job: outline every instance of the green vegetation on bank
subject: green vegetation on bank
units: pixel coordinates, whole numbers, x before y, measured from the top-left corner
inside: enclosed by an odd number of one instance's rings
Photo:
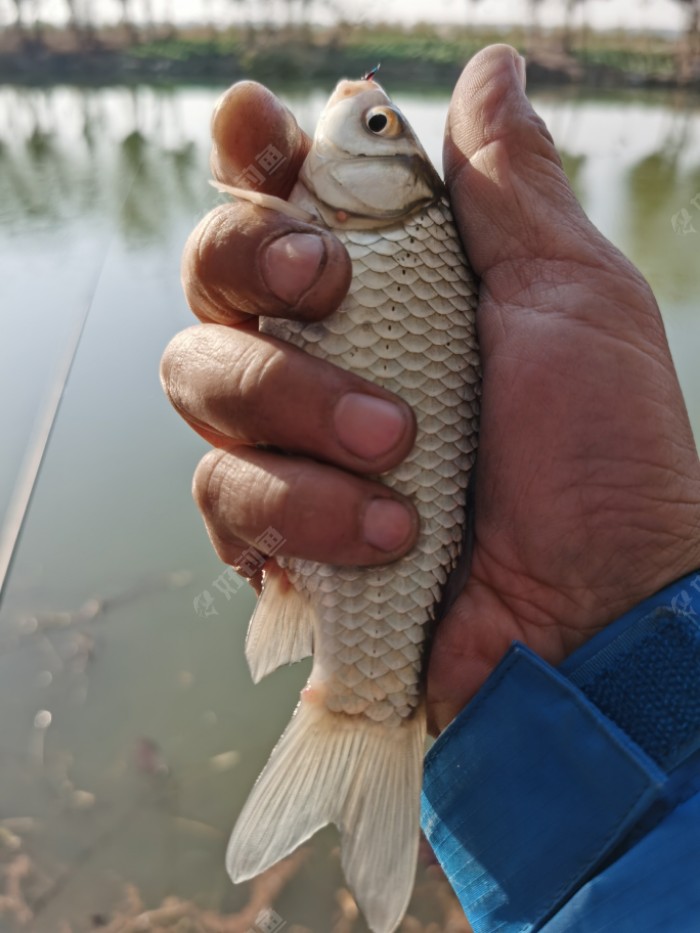
[[[453,29],[447,31],[422,26],[407,32],[385,26],[371,29],[351,28],[324,33],[308,33],[304,37],[279,31],[228,32],[207,37],[172,37],[153,40],[130,49],[128,55],[144,62],[172,62],[184,67],[206,61],[215,68],[217,62],[236,63],[242,72],[265,78],[275,74],[295,78],[360,73],[377,61],[381,61],[383,72],[412,79],[431,76],[435,72],[457,72],[478,49],[491,42],[508,41],[527,56],[532,77],[536,80],[617,85],[699,84],[700,72],[689,66],[677,44],[663,38],[586,32],[572,38],[556,33],[533,36],[522,28],[508,31]]]
[[[178,31],[152,28],[147,34],[115,29],[70,37],[69,32],[44,30],[39,38],[0,41],[0,76],[34,81],[56,76],[100,80],[211,78],[250,76],[269,80],[335,77],[339,74],[358,75],[379,61],[386,76],[411,82],[454,77],[475,51],[493,41],[508,41],[527,55],[531,82],[580,83],[599,86],[682,85],[700,87],[700,68],[684,46],[661,37],[581,31],[576,34],[535,32],[518,27],[502,33],[492,29],[440,28],[422,25],[406,30],[390,26],[363,27],[340,24],[330,29],[250,27],[218,31],[203,28]]]

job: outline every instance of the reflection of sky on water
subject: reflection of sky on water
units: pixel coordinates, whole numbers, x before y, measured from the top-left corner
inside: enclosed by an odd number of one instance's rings
[[[180,223],[184,234],[216,196],[207,187],[208,124],[217,89],[158,90],[145,87],[82,90],[62,85],[51,90],[0,87],[0,210],[3,274],[3,339],[0,345],[0,391],[14,406],[0,408],[0,425],[6,454],[0,467],[0,502],[5,501],[32,415],[55,369],[57,345],[69,339],[79,318],[92,299],[105,259],[118,242],[128,250],[158,252],[180,249],[171,238]],[[676,318],[698,292],[697,235],[682,237],[671,231],[671,216],[683,207],[700,216],[689,200],[700,190],[700,115],[687,100],[625,96],[590,99],[541,92],[534,99],[564,153],[565,165],[587,210],[598,226],[639,264],[659,294],[675,345]],[[426,142],[431,157],[439,164],[446,100],[398,92],[397,99]],[[326,88],[287,91],[282,94],[310,131],[325,99]],[[694,326],[686,311],[682,327]]]
[[[78,320],[89,305],[90,317],[47,457],[0,620],[0,813],[34,813],[44,824],[40,845],[48,874],[59,863],[73,865],[71,879],[37,929],[56,930],[63,910],[97,910],[116,887],[115,877],[135,879],[156,898],[173,889],[187,896],[201,892],[214,904],[234,902],[221,868],[223,847],[233,816],[290,713],[303,670],[281,672],[253,689],[242,658],[243,627],[253,599],[243,590],[229,602],[219,596],[217,617],[199,619],[192,600],[221,573],[189,496],[190,474],[205,445],[183,427],[162,396],[158,381],[158,359],[170,336],[192,321],[179,288],[179,255],[188,231],[219,197],[208,185],[208,122],[216,89],[1,89],[0,93],[0,435],[0,514],[6,502],[31,426]],[[578,98],[569,94],[538,93],[534,101],[564,153],[565,165],[588,212],[601,229],[639,264],[657,290],[696,429],[700,428],[699,233],[683,237],[673,233],[670,218],[700,190],[700,112],[662,97]],[[72,658],[76,630],[18,638],[16,621],[27,612],[78,608],[87,598],[123,597],[92,624],[78,628],[94,638],[94,658],[83,672]],[[157,739],[177,776],[177,800],[141,801],[148,789],[132,771],[132,749],[142,735]],[[304,874],[281,909],[285,917],[327,930],[331,887],[320,888],[325,861]],[[405,91],[396,98],[438,162],[447,97],[424,98]],[[285,99],[310,130],[326,97],[326,88],[285,91]],[[46,744],[47,768],[37,770],[30,754],[32,723],[39,708],[54,713]],[[77,816],[65,807],[61,775],[98,798],[94,812]],[[216,828],[207,839],[173,829],[174,812]],[[241,753],[241,763],[230,774],[211,771],[208,759],[230,749]],[[192,581],[179,587],[160,585],[161,575],[184,568]],[[98,846],[88,865],[79,861],[90,846]],[[251,725],[251,710],[262,711]]]

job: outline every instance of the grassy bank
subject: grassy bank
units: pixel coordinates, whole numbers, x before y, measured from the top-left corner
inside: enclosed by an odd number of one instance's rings
[[[245,75],[263,80],[333,78],[343,75],[358,76],[380,60],[385,80],[423,83],[453,81],[467,60],[482,46],[495,41],[509,41],[527,56],[529,83],[576,84],[591,86],[688,86],[700,88],[700,69],[674,42],[658,37],[583,32],[571,37],[556,33],[533,36],[518,28],[506,32],[454,28],[446,31],[424,26],[405,31],[392,27],[352,27],[348,25],[324,31],[275,29],[152,31],[147,34],[118,29],[78,35],[69,32],[43,30],[29,38],[7,33],[0,42],[0,79],[27,82],[58,80],[101,82],[205,80],[234,80]]]

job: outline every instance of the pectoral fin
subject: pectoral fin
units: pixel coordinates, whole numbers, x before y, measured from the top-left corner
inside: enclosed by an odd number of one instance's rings
[[[299,207],[278,197],[262,192],[235,187],[212,179],[209,183],[219,191],[230,195],[239,200],[244,200],[266,209],[273,210],[306,223],[312,223],[317,222],[317,218],[313,215]]]

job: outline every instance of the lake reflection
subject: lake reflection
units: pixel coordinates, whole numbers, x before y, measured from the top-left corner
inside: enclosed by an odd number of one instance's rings
[[[158,381],[159,355],[172,334],[193,322],[179,288],[179,255],[190,228],[220,198],[208,185],[208,126],[217,88],[0,89],[0,247],[2,282],[0,506],[5,511],[32,432],[64,356],[87,309],[87,325],[27,522],[0,619],[0,866],[27,854],[24,890],[35,930],[86,930],[124,905],[125,885],[136,884],[144,910],[172,895],[216,911],[242,911],[251,891],[232,888],[223,870],[223,850],[237,811],[288,717],[307,670],[304,665],[280,672],[253,689],[242,656],[244,627],[254,599],[222,572],[188,494],[192,471],[206,446],[182,426],[162,396]],[[627,95],[602,97],[540,92],[532,97],[555,137],[574,188],[596,224],[640,266],[658,294],[696,432],[700,427],[700,327],[696,304],[700,288],[700,181],[700,112],[696,102],[680,97]],[[332,833],[325,832],[275,906],[290,928],[326,933],[334,928],[340,877]],[[396,97],[436,161],[449,93],[439,96],[404,92]],[[445,908],[423,865],[413,912],[443,930]],[[304,127],[311,130],[328,89],[282,90]],[[18,910],[0,917],[0,930],[22,918]],[[671,221],[685,210],[685,233],[675,232]],[[252,926],[250,913],[240,917],[240,933]]]

